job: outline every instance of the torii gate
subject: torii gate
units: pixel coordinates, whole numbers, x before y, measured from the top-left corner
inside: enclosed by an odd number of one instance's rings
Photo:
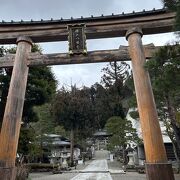
[[[141,39],[143,35],[172,32],[175,14],[164,9],[157,10],[153,9],[152,11],[133,12],[129,14],[114,15],[106,16],[84,18],[70,19],[65,20],[61,18],[60,20],[38,21],[34,21],[26,22],[22,21],[18,22],[4,22],[0,23],[0,44],[13,44],[17,43],[17,50],[15,55],[11,55],[0,58],[0,67],[9,67],[13,66],[13,70],[7,100],[3,121],[0,137],[0,179],[5,180],[14,180],[16,172],[15,163],[21,121],[26,87],[29,67],[31,66],[44,65],[71,64],[101,62],[118,61],[132,59],[132,67],[137,100],[146,156],[146,172],[148,180],[174,180],[171,164],[168,163],[159,123],[155,104],[149,77],[148,72],[144,69],[144,65],[146,58],[150,58],[153,52],[156,48],[152,46],[143,47]],[[130,47],[123,47],[117,50],[103,51],[86,52],[85,45],[85,35],[87,39],[92,39],[116,37],[126,37]],[[30,53],[32,45],[32,43],[58,41],[67,41],[70,32],[70,51],[71,55],[67,53],[59,54],[42,55],[35,53]]]

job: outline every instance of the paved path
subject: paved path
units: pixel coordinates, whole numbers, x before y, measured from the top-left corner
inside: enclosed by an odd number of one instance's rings
[[[97,152],[96,153],[96,160],[92,161],[88,161],[87,160],[86,165],[78,165],[76,170],[72,170],[72,171],[68,173],[58,174],[53,174],[49,172],[45,173],[31,173],[30,178],[32,180],[147,180],[145,174],[139,174],[136,172],[126,172],[126,174],[120,173],[113,173],[112,171],[110,175],[109,171],[114,170],[121,170],[121,166],[120,166],[119,162],[110,162],[109,160],[107,165],[107,151],[99,151]],[[180,174],[175,174],[175,180],[180,180]]]
[[[111,176],[108,170],[107,160],[95,160],[89,164],[85,169],[81,171],[82,172],[70,180],[112,180]]]

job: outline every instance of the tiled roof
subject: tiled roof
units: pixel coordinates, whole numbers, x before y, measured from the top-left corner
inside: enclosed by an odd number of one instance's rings
[[[160,13],[166,13],[168,10],[165,8],[161,9],[157,9],[156,11],[155,7],[153,10],[145,10],[145,9],[140,12],[136,12],[134,11],[130,13],[126,13],[122,12],[121,14],[115,14],[107,15],[95,16],[91,15],[90,17],[85,17],[81,16],[80,18],[74,18],[72,17],[68,19],[65,19],[61,17],[62,18],[54,20],[52,17],[50,20],[46,20],[40,19],[42,20],[36,20],[36,21],[32,19],[29,21],[19,20],[21,21],[15,21],[11,20],[10,22],[5,22],[7,21],[3,20],[0,22],[0,25],[18,25],[18,24],[22,25],[22,24],[26,25],[31,24],[29,25],[38,24],[56,23],[76,23],[74,22],[83,23],[87,21],[100,20],[101,20],[119,19],[119,18],[121,19],[133,16],[133,17],[136,16],[149,15],[153,14],[152,15]]]

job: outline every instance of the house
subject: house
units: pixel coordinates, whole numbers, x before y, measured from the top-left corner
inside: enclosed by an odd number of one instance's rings
[[[168,160],[172,162],[172,161],[176,161],[176,158],[174,152],[173,145],[169,137],[166,132],[166,129],[163,123],[163,122],[160,121],[160,126],[163,138],[164,145],[166,150]],[[145,159],[146,159],[145,156],[144,146],[142,143],[141,145],[133,144],[132,142],[131,146],[134,147],[135,151],[134,152],[134,164],[138,166],[139,165],[144,165]],[[139,119],[134,119],[130,116],[130,112],[133,111],[134,111],[134,109],[130,109],[127,114],[126,118],[131,121],[133,128],[135,128],[137,131],[138,137],[142,139],[142,132]],[[180,152],[177,152],[179,157],[180,159]]]

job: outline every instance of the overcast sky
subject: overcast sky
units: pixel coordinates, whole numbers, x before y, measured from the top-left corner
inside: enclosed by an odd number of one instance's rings
[[[0,19],[5,21],[16,20],[30,20],[51,19],[51,18],[55,19],[75,17],[81,17],[79,16],[87,17],[92,15],[96,16],[100,16],[101,14],[108,15],[113,13],[116,14],[120,14],[123,12],[128,13],[134,11],[142,11],[143,9],[150,10],[154,8],[158,9],[162,8],[161,0],[153,0],[149,1],[141,0],[0,0]],[[75,83],[80,87],[83,85],[90,86],[96,82],[100,82],[100,77],[102,76],[101,69],[107,64],[103,63],[98,64],[91,64],[75,65],[53,66],[52,68],[59,83],[59,87],[65,84],[69,85]],[[90,40],[87,41],[87,46],[88,50],[113,49],[117,49],[121,45],[127,45],[125,38],[111,38],[113,39]],[[156,45],[162,45],[174,39],[174,36],[171,32],[166,34],[162,34],[149,36],[143,36],[143,44],[153,43]],[[58,42],[54,43],[42,43],[43,53],[67,52],[68,50],[67,42]]]

